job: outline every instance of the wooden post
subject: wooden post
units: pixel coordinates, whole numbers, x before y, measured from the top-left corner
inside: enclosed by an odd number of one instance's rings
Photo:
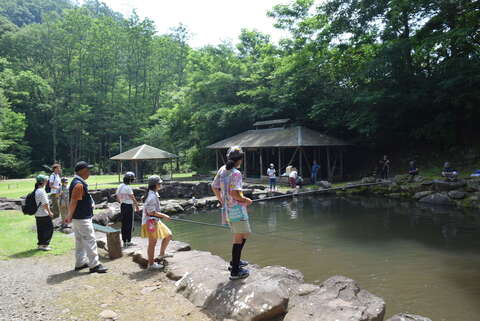
[[[280,178],[282,168],[281,165],[281,149],[279,146],[278,151],[278,175]]]
[[[339,155],[340,161],[340,176],[343,181],[344,166],[343,159],[343,150],[341,147],[339,153],[341,154]]]
[[[118,161],[118,181],[120,184],[121,180],[121,169],[120,167],[121,161]]]
[[[261,148],[259,150],[259,155],[260,171],[260,182],[262,178],[263,168],[263,152]]]
[[[171,158],[170,161],[170,175],[171,173],[170,178],[171,182],[173,179],[173,163]]]
[[[246,180],[247,176],[247,150],[245,147],[244,158],[244,177]]]
[[[218,171],[219,167],[219,158],[218,151],[216,148],[215,152],[216,158],[216,168]]]
[[[142,177],[138,171],[138,161],[136,160],[134,160],[135,171],[135,175],[140,178],[140,180],[143,184],[143,175]]]
[[[122,250],[120,238],[120,231],[116,231],[118,232],[111,232],[107,233],[107,247],[110,259],[114,259],[122,257]]]
[[[330,150],[329,146],[326,147],[327,161],[327,177],[328,181],[331,181],[331,173],[332,175],[331,171],[330,156]]]
[[[299,147],[299,172],[300,176],[303,176],[303,163],[302,159],[303,149],[302,147]]]

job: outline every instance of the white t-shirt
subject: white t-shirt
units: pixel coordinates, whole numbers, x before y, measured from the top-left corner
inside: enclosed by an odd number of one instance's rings
[[[133,191],[130,185],[128,185],[123,183],[119,185],[119,186],[117,189],[116,194],[119,199],[121,203],[128,204],[133,204],[133,200],[131,199],[131,195],[134,195]]]
[[[275,178],[276,176],[276,170],[273,168],[268,168],[267,171],[267,175],[271,178]]]
[[[297,171],[291,171],[289,175],[290,178],[295,178],[296,180],[297,176]]]
[[[36,217],[44,217],[49,215],[47,210],[44,207],[45,204],[49,204],[48,196],[44,188],[38,188],[35,192],[35,200],[38,206],[38,208],[35,214]]]
[[[52,173],[49,178],[49,184],[53,184],[51,187],[51,194],[57,194],[61,192],[61,188],[60,190],[61,184],[61,179],[59,174],[53,173]]]
[[[153,219],[157,221],[161,219],[157,218],[159,217],[149,216],[148,213],[156,212],[160,212],[161,210],[160,202],[159,198],[158,193],[151,190],[149,190],[147,197],[144,203],[143,211],[142,216],[142,225],[147,223],[148,218],[149,219]]]

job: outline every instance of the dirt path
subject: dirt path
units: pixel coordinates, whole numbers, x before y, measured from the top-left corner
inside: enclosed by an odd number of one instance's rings
[[[142,270],[127,257],[103,263],[111,270],[105,275],[91,274],[87,271],[77,272],[71,271],[74,263],[73,253],[68,255],[0,261],[0,320],[11,321],[22,320],[40,320],[44,321],[57,320],[106,320],[98,315],[106,310],[114,311],[117,320],[141,320],[172,321],[180,320],[203,321],[212,320],[182,296],[175,293],[175,286],[173,282],[167,279],[164,273]]]

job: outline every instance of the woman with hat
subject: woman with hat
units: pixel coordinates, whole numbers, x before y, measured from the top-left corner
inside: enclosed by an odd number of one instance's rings
[[[212,184],[212,189],[220,203],[222,204],[224,214],[233,234],[232,257],[230,264],[230,279],[235,280],[245,278],[249,276],[249,271],[243,268],[249,263],[241,260],[241,254],[246,241],[251,232],[248,215],[246,208],[252,204],[252,200],[243,196],[242,189],[242,173],[237,169],[241,166],[244,154],[239,146],[230,147],[227,153],[227,163],[219,169]]]
[[[44,175],[39,175],[36,177],[35,192],[35,200],[38,207],[37,211],[35,213],[36,224],[37,228],[38,246],[39,250],[47,251],[51,250],[49,245],[52,237],[54,229],[52,220],[53,216],[53,213],[50,208],[48,196],[45,190],[45,186],[48,181],[48,177]]]
[[[148,189],[143,201],[144,203],[142,218],[141,236],[148,239],[148,248],[147,252],[148,256],[148,268],[154,270],[163,268],[163,266],[154,261],[154,257],[155,247],[158,239],[162,239],[160,254],[160,259],[172,256],[166,254],[166,249],[172,238],[172,232],[160,219],[170,220],[169,216],[161,212],[159,197],[158,192],[160,188],[161,180],[159,176],[153,175],[148,178]]]
[[[121,211],[122,229],[121,227],[122,240],[125,247],[136,245],[131,242],[133,228],[134,212],[134,205],[137,212],[139,207],[134,195],[133,190],[130,185],[135,179],[135,174],[132,172],[127,172],[124,176],[123,183],[119,185],[116,192],[116,196],[117,200],[121,205]]]

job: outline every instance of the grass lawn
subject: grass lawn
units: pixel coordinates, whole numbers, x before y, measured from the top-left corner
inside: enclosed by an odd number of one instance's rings
[[[28,216],[18,211],[0,211],[0,260],[37,256],[52,255],[61,255],[74,248],[74,239],[71,237],[59,232],[54,232],[53,238],[51,242],[52,251],[47,252],[37,250],[37,236],[35,227],[35,220],[34,216]]]
[[[13,198],[18,198],[26,195],[33,190],[35,179],[31,178],[25,179],[16,179],[6,180],[0,181],[0,197]],[[106,187],[116,186],[118,183],[118,175],[92,175],[88,180],[89,185],[92,189]],[[173,179],[186,178],[190,177],[195,173],[173,173]]]

